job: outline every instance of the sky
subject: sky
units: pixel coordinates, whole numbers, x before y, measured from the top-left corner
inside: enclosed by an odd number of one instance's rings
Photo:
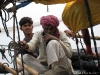
[[[39,22],[41,16],[47,15],[50,14],[57,16],[60,20],[61,18],[61,16],[65,6],[65,4],[60,4],[48,5],[49,7],[49,12],[47,12],[47,5],[39,4],[35,4],[33,1],[32,3],[22,8],[18,9],[16,14],[18,22],[22,17],[27,16],[31,17],[33,20],[34,24],[38,22]],[[100,34],[99,33],[100,25],[93,27],[94,29],[95,36],[99,36]],[[13,18],[11,19],[7,22],[7,27],[10,28],[8,27],[13,27]],[[61,25],[58,27],[63,30],[67,29],[67,28],[62,22]],[[10,4],[5,8],[9,8],[12,7],[12,4]],[[0,20],[0,28],[3,28],[3,26]],[[35,28],[34,29],[35,32],[37,29],[38,28],[39,29],[43,29],[39,27]],[[12,17],[13,13],[9,13],[10,17]],[[10,33],[11,37],[12,36],[14,35]],[[5,33],[1,33],[1,35],[3,34]],[[3,16],[4,18],[4,15]],[[91,31],[90,32],[91,34]]]
[[[47,12],[47,5],[39,4],[37,4],[33,2],[32,3],[22,8],[18,9],[16,14],[18,21],[23,17],[26,16],[31,17],[33,19],[34,23],[39,22],[41,16],[48,15],[48,14],[58,16],[56,17],[61,18],[62,13],[65,6],[65,4],[60,4],[48,5],[49,9],[49,12]],[[13,18],[11,19],[7,22],[7,27],[12,27],[13,25]],[[10,4],[5,8],[13,7],[12,6],[14,5]],[[3,26],[1,26],[2,22],[0,20],[0,28],[3,28]],[[12,17],[13,13],[9,13],[10,17]],[[16,6],[18,4],[17,2]],[[4,14],[3,17],[5,17]]]
[[[60,20],[61,18],[61,16],[65,6],[65,4],[60,4],[48,5],[49,7],[49,12],[47,12],[47,5],[39,4],[37,4],[33,2],[32,3],[22,8],[18,9],[16,14],[18,22],[22,17],[27,16],[31,17],[33,20],[34,24],[40,21],[41,16],[48,15],[49,14],[57,16]],[[96,36],[99,36],[99,33],[100,25],[93,27],[94,28],[94,32]],[[11,19],[7,22],[7,27],[10,28],[8,27],[13,27],[13,18]],[[58,28],[65,29],[67,28],[63,25],[59,25],[61,26]],[[13,6],[14,5],[10,4],[5,8],[9,8]],[[1,21],[0,22],[0,28],[4,28]],[[13,13],[9,13],[10,17],[12,17]],[[4,14],[3,17],[5,17]]]

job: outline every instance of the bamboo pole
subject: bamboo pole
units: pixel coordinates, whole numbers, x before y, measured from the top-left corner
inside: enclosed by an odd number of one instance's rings
[[[95,38],[94,36],[95,40],[100,40],[100,36],[95,36]],[[83,38],[82,35],[76,35],[76,38]],[[92,35],[91,37],[90,35],[90,39],[93,39]]]
[[[0,66],[4,67],[4,69],[10,73],[14,74],[12,75],[17,75],[17,72],[14,70],[8,67],[7,65],[3,64],[0,62]],[[20,75],[19,73],[18,75]]]
[[[38,75],[38,72],[34,70],[34,69],[29,67],[28,65],[24,64],[24,66],[25,70],[26,70],[33,75]],[[22,62],[21,61],[17,56],[16,60],[17,58],[17,63],[22,66]]]

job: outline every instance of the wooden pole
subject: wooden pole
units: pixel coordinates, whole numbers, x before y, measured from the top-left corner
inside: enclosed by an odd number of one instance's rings
[[[100,40],[100,37],[98,36],[94,36],[95,40]],[[76,35],[76,38],[83,38],[82,35]],[[93,39],[92,35],[91,37],[90,35],[90,39]]]
[[[38,72],[34,70],[34,69],[29,67],[28,65],[24,64],[24,66],[25,70],[26,70],[33,75],[38,75]],[[17,58],[17,63],[22,66],[22,62],[21,61],[17,56],[16,60]]]
[[[12,75],[17,75],[17,72],[7,66],[8,65],[2,64],[0,61],[0,66],[1,66],[7,71],[10,73],[14,74]],[[18,73],[18,75],[19,75],[19,74]]]

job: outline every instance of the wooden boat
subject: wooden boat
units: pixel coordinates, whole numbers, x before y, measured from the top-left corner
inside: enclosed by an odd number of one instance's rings
[[[82,2],[83,4],[83,0],[38,0],[34,0],[35,3],[39,3],[47,5],[56,4],[64,3],[68,3],[70,5],[67,7],[67,11],[66,8],[66,6],[64,12],[62,15],[63,22],[64,22],[67,27],[68,24],[69,29],[70,29],[75,32],[73,33],[76,34],[76,32],[82,29],[83,29],[83,28],[83,27],[79,29],[77,30],[75,30],[79,24],[79,23],[83,26],[83,22],[80,22],[78,19],[77,25],[75,22],[78,14],[75,15],[73,19],[72,18],[73,14],[70,14],[76,11],[75,9],[79,9],[76,7],[77,8],[69,8],[72,7],[76,4],[77,7],[77,4],[81,3]],[[5,69],[6,70],[2,69],[0,70],[1,72],[0,73],[6,73],[4,72],[9,73],[9,72],[15,75],[17,75],[17,72],[10,68],[4,65]],[[36,75],[38,75],[36,71],[31,69],[26,65],[25,64],[27,71],[28,71],[33,74]],[[98,22],[98,19],[91,18],[93,19],[93,25],[99,24],[100,23],[100,19]],[[7,0],[3,1],[5,0],[0,0],[1,1],[0,4],[0,10],[3,9],[2,7],[3,3],[4,5]],[[98,18],[100,18],[99,11],[96,11],[97,14],[94,13],[93,12],[91,16],[93,17],[94,16],[95,18],[95,14],[97,16],[98,15]],[[85,28],[87,28],[89,27],[89,24],[88,19],[85,19],[85,23],[87,20],[88,23],[84,25],[88,25],[84,27]],[[89,3],[93,3],[91,1],[95,2],[96,0],[87,0],[89,1]],[[21,63],[19,59],[17,59],[17,61],[21,66]],[[2,11],[0,11],[0,17],[2,17]],[[95,3],[99,4],[100,2],[99,0],[96,1],[98,2]],[[67,18],[66,19],[67,12],[69,14]],[[75,36],[81,38],[83,37],[81,36]],[[0,63],[0,66],[2,66],[2,63]],[[16,13],[17,12],[14,12],[14,16]],[[73,11],[71,10],[70,12],[70,9],[73,9]],[[98,6],[97,4],[98,9],[100,9]],[[85,11],[85,15],[86,15],[86,11],[84,10]],[[94,38],[94,36],[90,37],[93,38]],[[81,15],[82,13],[83,12],[80,13]],[[72,21],[71,20],[73,20],[73,24]],[[99,36],[98,39],[100,39]],[[82,14],[81,16],[82,19]],[[69,26],[72,25],[74,26]],[[85,2],[86,0],[84,0]],[[66,14],[65,12],[66,11]]]
[[[17,72],[11,68],[6,65],[3,66],[3,63],[0,62],[0,74],[4,74],[11,73],[15,75],[17,75]],[[25,70],[26,70],[33,75],[38,75],[38,74],[35,70],[30,68],[28,65],[24,64],[24,66]],[[81,74],[81,70],[79,69],[74,69],[76,74]],[[21,65],[22,67],[22,63],[20,59],[19,58],[15,58],[17,59],[17,63]],[[95,36],[96,41],[97,40],[100,40],[100,37],[99,36]],[[78,52],[78,50],[77,49],[73,49],[73,52]],[[78,34],[77,37],[78,38],[83,38],[82,37],[82,35],[80,35],[80,37],[79,36]],[[95,52],[95,48],[92,48],[93,52]],[[98,47],[98,49],[99,53],[100,51],[99,51],[100,47]],[[80,50],[80,52],[84,52],[82,51]],[[83,70],[84,72],[86,71],[84,70]],[[91,38],[92,40],[92,35]],[[19,75],[20,75],[20,74],[19,73]]]

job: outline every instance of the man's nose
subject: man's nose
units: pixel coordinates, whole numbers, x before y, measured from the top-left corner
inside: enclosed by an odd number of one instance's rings
[[[47,33],[51,33],[51,30],[47,30]]]

